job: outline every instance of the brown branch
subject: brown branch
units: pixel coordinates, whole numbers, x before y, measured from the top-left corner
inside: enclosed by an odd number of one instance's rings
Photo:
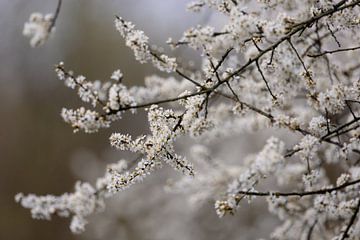
[[[258,60],[255,61],[255,62],[258,70],[262,78],[265,83],[267,89],[270,94],[275,101],[277,99],[275,95],[272,92],[266,79],[259,65]]]
[[[349,237],[348,232],[349,232],[351,227],[354,223],[360,208],[360,200],[359,198],[358,203],[354,212],[354,213],[351,218],[344,233],[343,234],[341,240],[343,240]]]
[[[295,196],[302,197],[312,195],[319,195],[341,190],[344,188],[360,183],[360,179],[356,179],[358,180],[351,181],[335,187],[330,188],[326,188],[317,190],[301,192],[283,192],[273,191],[275,192],[270,191],[266,192],[246,191],[240,191],[236,193],[240,195],[257,196],[271,196],[271,195],[287,197]]]
[[[317,43],[318,45],[318,42],[326,38],[330,35],[329,31],[328,33],[325,33],[324,35],[317,37],[317,39],[316,40],[312,39],[314,42],[314,43],[308,46],[302,54],[302,55],[300,56],[305,57],[312,47],[313,48]],[[337,29],[336,31],[338,31]]]
[[[215,71],[217,71],[223,63],[230,53],[234,48],[229,48],[222,57],[218,63],[214,68]]]
[[[177,68],[176,67],[175,71],[177,74],[194,84],[199,87],[203,89],[204,89],[206,88],[191,78],[186,75],[181,71]],[[154,57],[159,61],[165,63],[163,59],[159,57],[156,53],[150,50],[150,54]]]
[[[51,24],[48,29],[48,32],[51,32],[55,26],[61,9],[62,4],[62,0],[58,0],[58,3],[54,14],[54,18],[52,19]]]
[[[316,225],[318,220],[316,219],[312,225],[310,226],[307,236],[307,240],[311,240],[311,237],[314,229]]]
[[[320,138],[321,141],[324,140],[331,138],[336,136],[337,135],[333,136],[331,136],[335,133],[337,133],[341,130],[359,121],[360,119],[360,118],[357,117],[350,121],[340,126],[335,129],[324,135]]]
[[[207,93],[211,92],[211,89],[206,89],[208,90],[204,90],[197,92],[196,92],[182,96],[166,99],[150,102],[136,105],[132,106],[128,106],[121,108],[117,109],[119,110],[114,110],[109,112],[102,116],[105,117],[110,115],[114,115],[120,112],[132,109],[136,109],[149,107],[152,105],[156,105],[161,104],[168,103],[180,100],[187,99],[187,98],[203,94],[207,94]]]
[[[275,49],[272,49],[270,59],[268,63],[266,64],[271,65],[273,60]]]
[[[325,51],[318,54],[309,54],[306,56],[314,58],[322,56],[328,54],[332,54],[341,52],[352,51],[359,50],[360,48],[360,46],[356,46],[358,47],[342,48],[334,50]]]
[[[300,55],[295,47],[291,41],[291,38],[287,39],[288,42],[291,47],[295,53],[297,57],[301,63],[307,75],[307,76],[311,78],[311,75],[306,66]]]
[[[178,41],[176,42],[169,42],[168,44],[171,46],[177,47],[181,45],[187,45],[191,43],[188,41]],[[223,32],[214,32],[211,37],[215,38],[216,37],[229,34],[230,32],[225,31]],[[195,35],[187,36],[193,38],[197,37],[196,33]]]
[[[336,43],[337,43],[338,47],[341,47],[341,45],[336,36],[335,35],[335,34],[330,27],[330,26],[327,22],[326,26],[327,24],[327,28],[331,34],[331,35]]]

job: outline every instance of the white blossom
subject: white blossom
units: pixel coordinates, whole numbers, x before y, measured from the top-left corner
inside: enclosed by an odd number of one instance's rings
[[[228,200],[219,205],[221,209],[216,209],[221,216],[226,213],[222,211],[227,211],[230,213],[234,212],[239,202],[238,198],[239,198],[238,192],[243,191],[251,191],[255,185],[257,185],[262,178],[265,178],[281,169],[284,162],[283,151],[284,153],[284,143],[279,140],[275,138],[270,138],[267,142],[262,151],[254,157],[247,169],[234,181],[229,185],[228,190]]]
[[[98,131],[101,128],[105,128],[109,126],[110,122],[106,120],[102,117],[96,112],[94,111],[84,109],[86,108],[81,107],[81,108],[75,110],[63,108],[61,112],[61,115],[64,121],[68,123],[74,128],[74,132],[78,131],[80,129],[85,131],[86,132],[90,133]]]
[[[159,70],[167,72],[172,72],[176,70],[177,64],[175,58],[171,58],[163,54],[159,56],[156,55],[156,53],[152,52],[149,45],[148,38],[144,33],[144,32],[140,30],[136,30],[134,25],[130,22],[125,21],[120,17],[116,17],[115,23],[116,29],[120,32],[121,36],[125,38],[126,45],[133,50],[136,59],[141,63],[145,63],[151,61]]]
[[[111,78],[113,80],[118,82],[119,80],[120,82],[123,77],[123,72],[122,74],[121,70],[117,69],[119,70],[116,70],[112,73]]]
[[[29,21],[24,24],[23,35],[30,38],[30,45],[33,47],[37,47],[43,45],[48,39],[55,29],[52,26],[53,19],[53,15],[52,14],[48,14],[44,15],[40,13],[32,13],[30,16]]]
[[[314,158],[316,153],[318,149],[319,143],[319,139],[310,135],[306,135],[308,136],[303,137],[299,143],[299,144],[294,147],[294,150],[298,150],[299,151],[295,154],[298,155],[302,160],[306,161],[310,161]]]
[[[309,129],[312,133],[318,135],[316,136],[320,136],[326,133],[328,124],[329,124],[327,120],[322,116],[320,116],[312,118],[309,124]]]
[[[339,112],[345,108],[345,102],[346,90],[343,86],[339,85],[334,85],[331,89],[326,91],[327,92],[321,92],[318,97],[319,105],[324,111],[326,110],[334,114]]]

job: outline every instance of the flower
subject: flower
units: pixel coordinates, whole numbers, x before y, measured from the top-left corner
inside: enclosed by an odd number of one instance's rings
[[[43,45],[54,31],[56,29],[52,26],[53,24],[53,16],[52,14],[48,14],[44,15],[40,13],[32,13],[30,16],[29,21],[24,24],[23,35],[30,38],[30,45],[33,47],[37,47]]]

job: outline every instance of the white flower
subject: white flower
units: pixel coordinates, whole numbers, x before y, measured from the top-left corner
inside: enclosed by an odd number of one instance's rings
[[[301,140],[298,145],[297,144],[294,148],[294,150],[298,151],[295,154],[299,156],[300,158],[301,159],[305,161],[311,161],[314,157],[318,149],[319,144],[319,139],[315,137],[310,135],[305,135]]]
[[[320,136],[326,133],[328,129],[327,128],[328,124],[326,119],[322,116],[320,116],[312,118],[309,124],[309,129],[312,133],[318,135],[316,136]]]
[[[53,15],[51,14],[42,15],[41,13],[32,13],[30,16],[29,21],[24,24],[23,34],[27,37],[31,38],[30,39],[30,45],[33,47],[41,46],[42,45],[46,42],[50,35],[50,34],[54,32],[54,28],[50,29],[52,25],[53,19]]]
[[[116,70],[112,73],[111,78],[113,80],[118,82],[121,81],[122,77],[123,79],[123,74],[119,68],[118,70]]]
[[[97,112],[89,110],[84,109],[86,108],[81,107],[81,108],[75,110],[63,108],[61,112],[61,115],[64,121],[70,124],[74,128],[74,132],[79,131],[77,130],[81,129],[88,133],[96,132],[97,131],[101,128],[105,128],[109,127],[110,122],[101,117]]]
[[[331,89],[324,91],[326,92],[321,92],[318,97],[319,105],[321,110],[325,111],[329,111],[331,113],[335,114],[341,112],[345,107],[345,98],[347,95],[347,88],[341,85],[333,85]]]

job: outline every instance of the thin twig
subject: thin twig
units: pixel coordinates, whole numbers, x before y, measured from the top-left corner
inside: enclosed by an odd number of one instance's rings
[[[331,34],[331,35],[336,43],[337,43],[338,47],[341,47],[341,45],[337,38],[336,38],[335,34],[332,30],[329,24],[327,22],[326,26],[327,24],[327,28]]]
[[[344,188],[360,183],[360,179],[356,179],[358,180],[351,181],[335,187],[330,188],[326,188],[317,190],[300,192],[281,192],[273,191],[275,192],[269,191],[265,192],[249,191],[240,191],[236,193],[240,195],[257,196],[268,196],[272,195],[277,196],[283,196],[285,197],[296,196],[300,197],[312,195],[319,195],[341,190]]]
[[[258,60],[255,62],[258,70],[262,78],[266,85],[266,87],[273,99],[275,100],[277,99],[275,95],[272,92],[266,79],[259,65]]]
[[[58,0],[58,3],[54,14],[54,18],[52,19],[51,24],[49,27],[48,32],[51,32],[55,26],[61,9],[62,4],[62,0]]]
[[[316,219],[312,225],[310,226],[307,236],[307,240],[311,240],[311,237],[314,229],[316,225],[318,220]]]
[[[349,222],[345,231],[342,236],[341,240],[343,240],[349,237],[348,233],[351,227],[354,223],[360,208],[360,200],[359,198],[358,203],[354,212]]]
[[[356,46],[358,47],[342,48],[334,50],[330,50],[322,52],[318,54],[309,54],[306,56],[314,58],[322,56],[328,54],[332,54],[341,52],[352,51],[359,50],[360,48],[360,46]]]

